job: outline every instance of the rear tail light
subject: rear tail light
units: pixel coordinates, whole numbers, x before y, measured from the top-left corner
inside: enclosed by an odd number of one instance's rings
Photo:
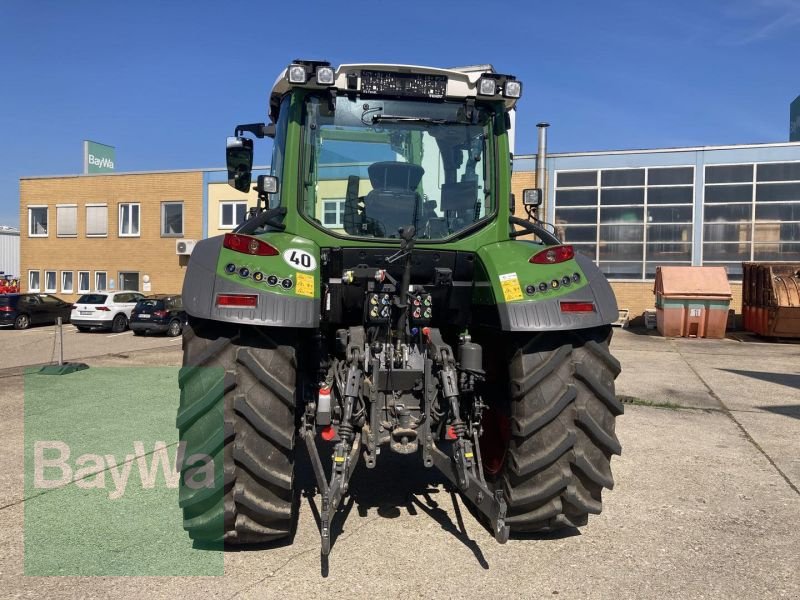
[[[567,261],[573,259],[575,255],[573,246],[569,245],[561,245],[559,246],[554,246],[541,251],[534,255],[529,260],[529,262],[535,264],[555,264]]]
[[[279,254],[277,249],[263,241],[251,236],[232,233],[228,233],[224,235],[223,245],[224,247],[239,253],[262,256],[275,256]]]
[[[595,312],[595,306],[593,302],[562,301],[560,304],[560,308],[561,312],[569,312],[573,313],[578,312]]]
[[[0,312],[12,312],[15,310],[10,306],[0,306]]]
[[[258,295],[240,294],[218,294],[216,303],[217,307],[248,308],[256,308],[258,301]]]
[[[97,306],[96,305],[95,310],[104,311],[105,311],[107,312],[111,310],[108,307],[104,306]]]
[[[157,310],[153,312],[153,315],[160,318],[166,317],[168,313],[167,312],[166,310]]]

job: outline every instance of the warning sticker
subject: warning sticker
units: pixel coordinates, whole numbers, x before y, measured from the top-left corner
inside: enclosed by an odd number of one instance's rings
[[[503,274],[499,276],[501,286],[504,298],[506,302],[524,299],[516,272],[507,274]]]
[[[296,294],[302,296],[313,297],[315,289],[314,286],[314,276],[298,272],[296,274],[296,287],[295,285]]]

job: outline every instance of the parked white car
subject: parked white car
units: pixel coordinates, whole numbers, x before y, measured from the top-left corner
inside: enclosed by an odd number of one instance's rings
[[[132,311],[139,299],[143,298],[144,294],[132,291],[114,291],[110,292],[96,292],[82,295],[73,306],[70,316],[70,322],[76,326],[79,331],[84,332],[92,328],[109,329],[114,332],[124,332],[128,327],[128,322]]]

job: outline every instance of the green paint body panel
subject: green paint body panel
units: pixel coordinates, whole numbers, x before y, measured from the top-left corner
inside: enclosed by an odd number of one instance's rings
[[[222,248],[217,265],[217,277],[262,292],[267,292],[289,297],[298,297],[319,299],[320,295],[320,276],[319,272],[320,256],[320,249],[315,243],[307,239],[281,232],[270,232],[257,237],[279,250],[276,256],[254,256]],[[315,268],[308,270],[293,266],[283,254],[293,249],[301,250],[310,254],[314,259]],[[280,279],[277,285],[269,285],[267,280],[271,274]],[[293,283],[289,289],[285,289],[280,282],[287,279]],[[308,277],[313,278],[313,293],[309,294]],[[226,265],[235,265],[236,269],[232,274],[226,269]],[[241,268],[247,269],[248,276],[241,276]],[[305,285],[298,286],[299,281],[305,279]],[[256,278],[260,274],[260,279]]]
[[[489,281],[490,286],[475,289],[474,302],[480,304],[500,304],[510,302],[533,302],[558,298],[579,290],[587,285],[587,281],[582,270],[574,259],[556,264],[534,264],[529,262],[530,258],[547,247],[533,242],[518,240],[511,240],[486,245],[479,248],[477,253],[483,269],[483,276]],[[510,293],[515,278],[523,297],[516,299],[511,299]],[[566,286],[559,283],[564,276],[572,278],[576,272],[581,279]],[[527,294],[525,290],[528,285],[536,286],[536,292],[532,295]],[[546,283],[548,287],[547,291],[541,292],[538,287],[542,283]],[[503,276],[508,283],[505,292],[503,286]],[[553,281],[559,281],[557,288],[552,286]],[[486,291],[492,291],[490,296]]]

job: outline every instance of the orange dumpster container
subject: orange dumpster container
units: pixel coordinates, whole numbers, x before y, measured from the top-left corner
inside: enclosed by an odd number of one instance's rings
[[[725,267],[695,267],[661,266],[657,268],[654,292],[656,296],[656,316],[657,330],[666,337],[724,338],[732,292]]]
[[[800,338],[800,264],[743,263],[743,290],[742,303],[745,329],[763,336]]]

